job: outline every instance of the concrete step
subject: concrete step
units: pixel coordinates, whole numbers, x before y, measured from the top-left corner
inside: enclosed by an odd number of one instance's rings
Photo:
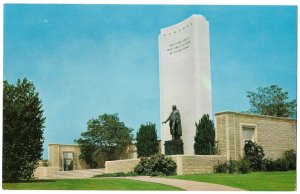
[[[95,176],[96,175],[103,174],[105,173],[105,169],[104,168],[102,169],[92,169],[82,170],[64,171],[57,171],[45,177],[47,179],[58,179],[75,178],[91,178]]]
[[[93,175],[102,174],[104,173],[104,169],[102,170],[82,170],[66,171],[61,171],[55,172],[55,174],[68,175]]]

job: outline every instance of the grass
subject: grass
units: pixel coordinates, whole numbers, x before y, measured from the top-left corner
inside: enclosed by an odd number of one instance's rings
[[[3,189],[18,190],[170,190],[174,191],[183,189],[160,184],[139,181],[117,178],[94,178],[92,179],[68,179],[46,180],[37,180],[25,182],[13,183],[3,183]],[[163,178],[171,178],[204,182],[220,184],[230,186],[252,191],[296,191],[296,171],[289,171],[287,172],[260,172],[245,174],[210,174],[192,175],[188,175],[165,177]]]
[[[173,176],[169,178],[172,178],[197,181],[213,183],[225,185],[243,189],[251,191],[296,191],[296,171],[288,171],[286,172],[258,172],[246,174],[221,174],[189,175]]]
[[[170,186],[160,184],[138,181],[125,179],[109,178],[95,178],[91,179],[67,179],[45,180],[37,180],[25,182],[13,183],[3,183],[3,189],[14,190],[162,190],[174,190],[172,191],[178,190],[182,190],[182,189]]]

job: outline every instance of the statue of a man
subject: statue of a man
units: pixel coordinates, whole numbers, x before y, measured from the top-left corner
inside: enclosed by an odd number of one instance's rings
[[[172,107],[172,111],[170,115],[167,119],[167,120],[161,123],[165,123],[164,124],[169,121],[170,131],[173,140],[176,139],[180,139],[181,135],[182,137],[182,133],[181,120],[179,110],[177,110],[176,105],[173,105]]]

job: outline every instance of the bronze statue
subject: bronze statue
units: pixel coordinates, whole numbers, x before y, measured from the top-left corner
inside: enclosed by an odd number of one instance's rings
[[[161,123],[165,123],[164,124],[169,121],[170,131],[170,132],[172,136],[172,140],[175,140],[180,139],[181,135],[182,137],[182,133],[181,120],[179,110],[177,110],[176,105],[173,105],[172,107],[172,111],[170,115],[167,119],[167,120]]]

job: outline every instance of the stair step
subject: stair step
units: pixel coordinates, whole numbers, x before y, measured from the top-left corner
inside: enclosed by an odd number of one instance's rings
[[[53,173],[44,178],[51,179],[55,179],[74,178],[91,178],[95,176],[96,175],[103,174],[105,173],[105,169],[89,169],[85,170],[81,170],[65,171],[57,171]]]

